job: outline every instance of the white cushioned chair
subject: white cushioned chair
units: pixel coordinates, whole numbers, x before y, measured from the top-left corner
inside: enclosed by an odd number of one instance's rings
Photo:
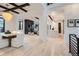
[[[12,39],[12,46],[14,47],[18,47],[23,46],[24,42],[24,36],[22,32],[20,31],[14,31],[11,33],[13,33],[17,35],[16,38]]]

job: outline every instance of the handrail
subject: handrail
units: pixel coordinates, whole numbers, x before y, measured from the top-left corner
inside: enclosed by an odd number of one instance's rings
[[[69,34],[69,53],[70,53],[74,56],[79,56],[79,38],[74,34]],[[75,40],[76,43],[74,43]]]

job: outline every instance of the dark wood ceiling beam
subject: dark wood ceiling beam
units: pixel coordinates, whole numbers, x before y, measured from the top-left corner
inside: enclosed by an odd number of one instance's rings
[[[0,8],[4,8],[3,9],[11,11],[15,13],[19,14],[19,12],[12,10],[8,8],[1,5],[0,4]],[[8,11],[4,11],[2,12],[6,12]]]
[[[51,20],[53,21],[52,17],[49,15],[48,15]]]
[[[54,3],[47,3],[47,6],[52,4]]]
[[[19,6],[14,3],[8,3],[24,11],[25,12],[26,12],[28,11]]]
[[[19,14],[19,12],[12,10],[8,10],[17,14]],[[7,12],[5,9],[4,12]]]
[[[12,10],[19,9],[21,7],[29,6],[31,4],[28,3],[24,3],[26,4],[23,4],[19,6],[12,8],[10,9]],[[5,11],[7,11],[11,10],[9,9],[7,10]]]
[[[40,18],[36,17],[34,18],[38,19]]]

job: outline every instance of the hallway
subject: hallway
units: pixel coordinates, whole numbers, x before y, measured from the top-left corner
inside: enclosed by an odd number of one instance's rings
[[[44,42],[42,40],[41,41],[37,35],[25,35],[24,44],[24,46],[23,47],[15,48],[11,47],[13,48],[8,48],[0,49],[0,55],[2,55],[7,56],[5,55],[12,56],[71,56],[68,52],[68,46],[64,44],[64,41],[62,36],[58,37],[51,38],[53,37],[48,38],[48,40]]]

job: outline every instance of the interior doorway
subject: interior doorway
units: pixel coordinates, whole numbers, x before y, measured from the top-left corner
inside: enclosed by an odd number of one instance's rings
[[[24,33],[27,34],[30,32],[33,32],[34,30],[34,26],[33,28],[34,21],[28,20],[23,21],[26,23],[24,23],[25,25],[25,29]]]
[[[61,33],[61,23],[58,23],[58,33]]]

